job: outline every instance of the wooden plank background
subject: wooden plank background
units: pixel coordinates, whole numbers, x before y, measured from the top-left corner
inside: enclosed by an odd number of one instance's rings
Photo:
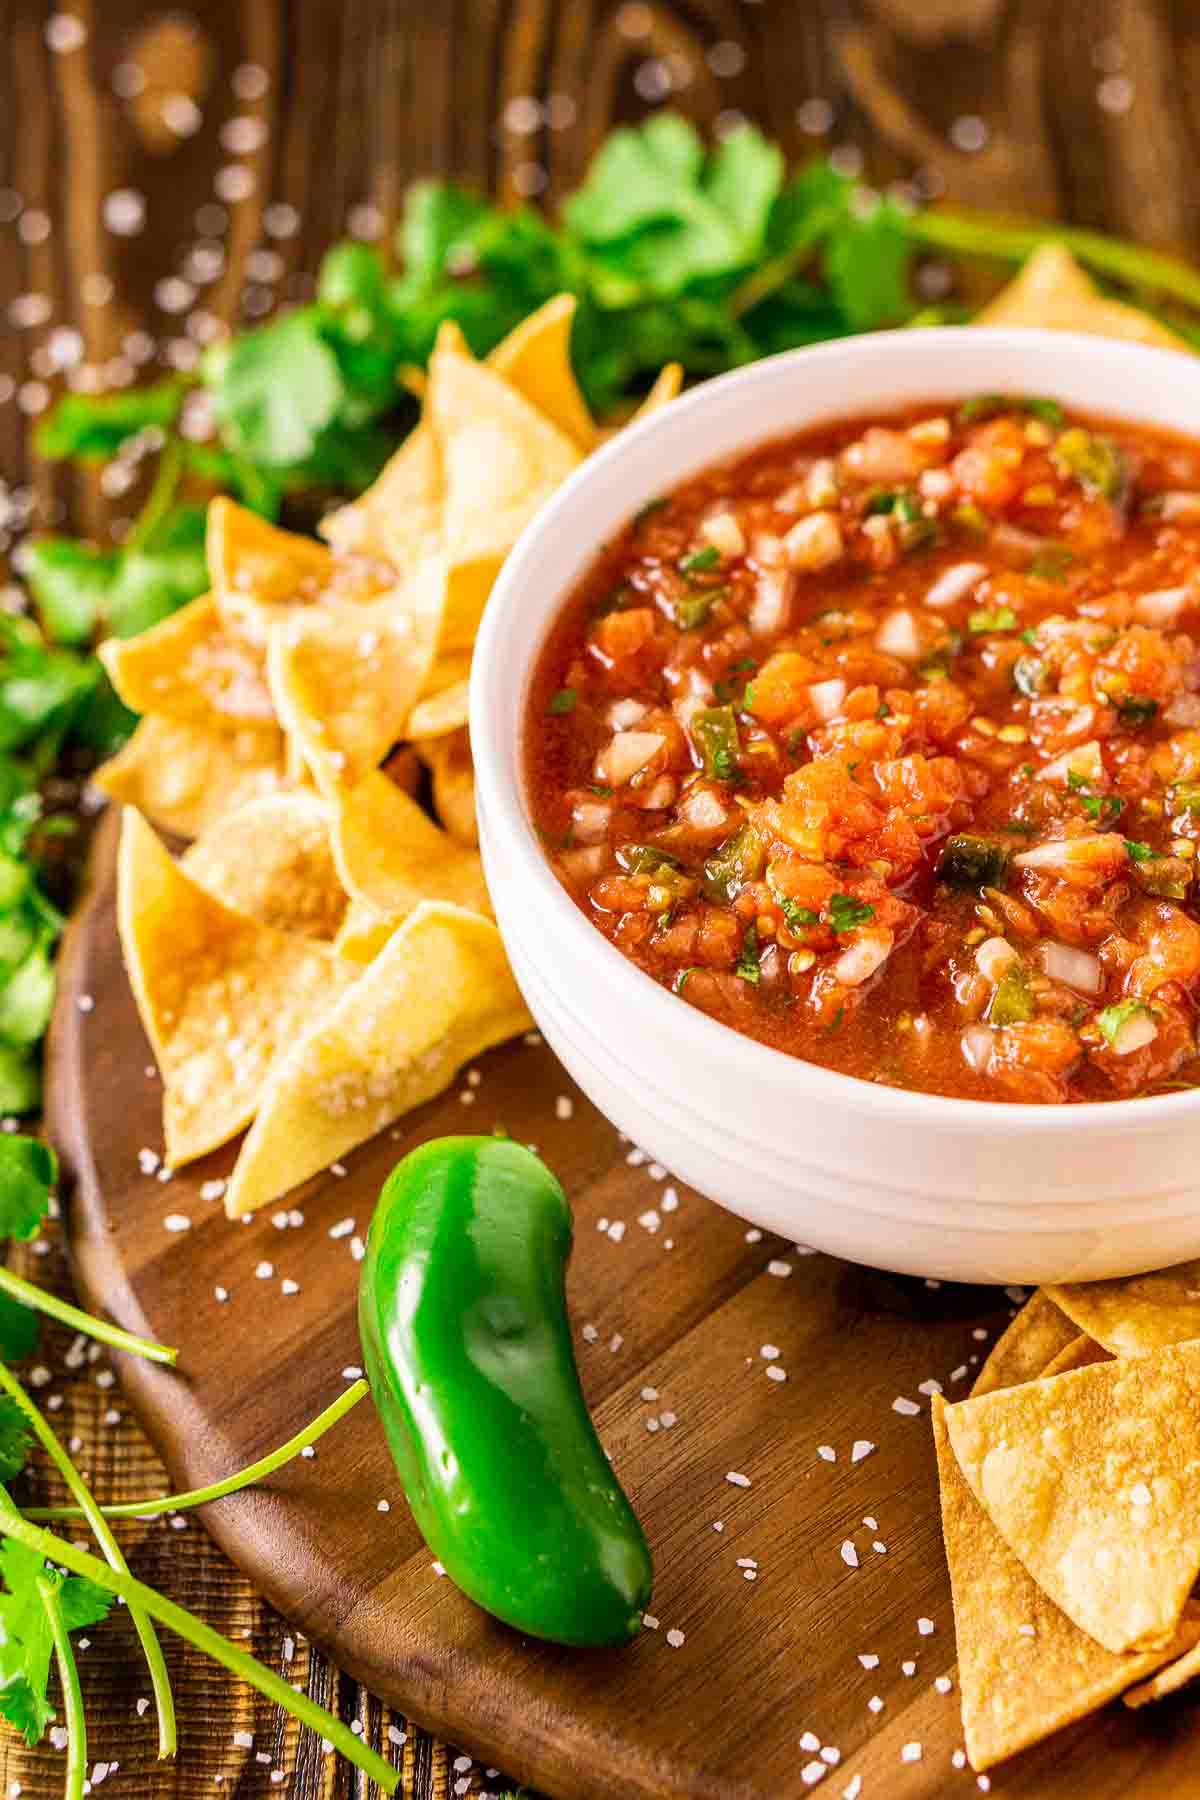
[[[608,127],[668,102],[709,126],[746,114],[798,156],[829,147],[878,186],[900,181],[956,201],[1065,217],[1200,253],[1200,187],[1194,179],[1200,116],[1200,9],[1187,0],[506,0],[210,0],[187,9],[130,0],[0,0],[5,102],[0,112],[0,540],[31,504],[34,523],[98,532],[123,509],[93,478],[35,465],[29,428],[52,391],[50,333],[65,326],[81,334],[86,365],[122,377],[140,357],[186,363],[214,319],[236,323],[304,293],[323,246],[349,229],[372,239],[389,229],[410,178],[445,171],[510,197],[553,198],[574,183]],[[367,1797],[366,1786],[265,1705],[230,1689],[222,1674],[168,1644],[181,1709],[182,1757],[170,1770],[146,1759],[152,1736],[136,1710],[147,1689],[128,1625],[116,1621],[82,1657],[93,1727],[91,1758],[121,1765],[103,1777],[132,1800],[214,1794]],[[391,1715],[299,1641],[260,1603],[193,1522],[178,1532],[162,1522],[122,1532],[139,1572],[281,1667],[402,1759],[406,1793],[428,1799],[504,1787]],[[49,1333],[37,1381],[103,1498],[154,1492],[162,1475],[103,1367],[68,1357],[69,1338]],[[30,1750],[0,1735],[0,1791],[38,1797],[60,1791],[62,1757],[51,1749]],[[52,1241],[47,1256],[21,1262],[62,1283],[66,1275]]]

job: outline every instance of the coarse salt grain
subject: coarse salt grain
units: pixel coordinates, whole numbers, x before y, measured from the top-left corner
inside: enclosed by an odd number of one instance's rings
[[[818,1457],[830,1463],[836,1462],[836,1450],[831,1445],[819,1445],[817,1451]]]
[[[940,1675],[935,1678],[934,1686],[939,1693],[945,1694],[950,1692],[952,1688],[952,1681],[950,1677],[945,1675]]]
[[[799,1738],[799,1747],[803,1750],[816,1752],[820,1749],[820,1738],[809,1729]]]
[[[803,1766],[801,1770],[801,1779],[808,1786],[813,1786],[828,1773],[826,1765],[818,1760],[812,1760]]]
[[[256,1265],[254,1273],[257,1279],[264,1280],[273,1279],[275,1271],[274,1266],[269,1260],[262,1260]]]
[[[284,1278],[281,1283],[281,1293],[286,1296],[291,1296],[300,1292],[300,1286],[293,1278]]]
[[[781,1383],[787,1380],[786,1371],[778,1365],[772,1364],[766,1368],[765,1373],[768,1379],[776,1383]]]
[[[917,1621],[917,1628],[920,1635],[924,1636],[928,1636],[932,1635],[935,1629],[934,1622],[930,1619],[926,1617],[920,1617]]]
[[[915,1416],[920,1414],[922,1409],[918,1403],[903,1396],[899,1396],[893,1400],[892,1407],[893,1411],[904,1416]]]
[[[869,1670],[873,1669],[879,1665],[879,1656],[874,1653],[860,1653],[858,1659],[862,1667]]]
[[[214,1289],[214,1296],[219,1303],[224,1303],[228,1301],[229,1297],[229,1290],[222,1285],[217,1285]]]
[[[767,1263],[766,1271],[771,1277],[784,1278],[792,1274],[791,1265],[778,1259],[773,1259]]]
[[[672,1628],[665,1633],[667,1643],[673,1648],[679,1648],[685,1643],[685,1636],[684,1632],[676,1628]]]
[[[900,1665],[902,1673],[909,1678],[915,1676],[917,1666],[914,1660],[905,1660]]]
[[[350,1235],[355,1231],[356,1221],[352,1218],[346,1218],[329,1228],[328,1235],[331,1239],[338,1240]]]
[[[847,1539],[842,1542],[840,1549],[840,1555],[842,1560],[849,1568],[859,1568],[859,1559],[857,1550],[851,1539]]]
[[[778,1347],[772,1344],[765,1344],[760,1347],[759,1355],[765,1360],[770,1361],[776,1361],[782,1353]]]
[[[900,1755],[902,1762],[912,1763],[922,1760],[922,1747],[919,1741],[910,1741],[902,1746]]]
[[[862,1791],[862,1775],[856,1774],[842,1791],[843,1800],[857,1800]]]
[[[645,1628],[651,1630],[658,1630],[660,1622],[658,1617],[645,1612],[642,1616],[642,1623]]]
[[[187,1232],[191,1227],[191,1220],[187,1215],[173,1213],[166,1215],[163,1221],[164,1228],[168,1231],[174,1233]]]
[[[249,1749],[253,1747],[254,1739],[253,1734],[244,1730],[237,1730],[233,1733],[232,1742],[236,1747]]]
[[[873,1713],[877,1714],[884,1709],[885,1702],[879,1695],[872,1695],[867,1703],[868,1710]]]
[[[725,1482],[740,1488],[751,1488],[751,1479],[744,1474],[736,1471],[728,1471],[725,1476]]]

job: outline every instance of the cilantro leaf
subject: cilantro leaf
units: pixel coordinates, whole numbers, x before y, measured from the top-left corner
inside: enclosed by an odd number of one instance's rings
[[[25,1735],[27,1743],[37,1743],[55,1716],[46,1695],[53,1644],[51,1631],[37,1583],[50,1578],[58,1587],[59,1602],[68,1630],[78,1630],[104,1620],[113,1597],[84,1577],[65,1578],[50,1571],[40,1556],[6,1537],[0,1547],[0,1568],[6,1591],[0,1595],[0,1714]]]
[[[9,1482],[25,1468],[34,1440],[25,1414],[13,1399],[6,1395],[0,1397],[0,1482]]]
[[[849,894],[835,893],[828,902],[828,922],[836,935],[858,928],[875,918],[875,906],[864,902]]]
[[[178,378],[172,377],[156,384],[93,395],[70,392],[63,395],[37,428],[35,445],[38,455],[54,461],[75,457],[89,461],[103,461],[111,457],[128,439],[147,429],[167,430],[175,424],[186,388]]]
[[[100,551],[87,544],[64,537],[47,537],[23,547],[22,571],[36,603],[44,629],[51,638],[65,645],[89,644],[97,631],[103,602],[115,574],[118,559],[117,553]]]
[[[19,1362],[34,1353],[40,1337],[38,1313],[6,1294],[0,1294],[0,1355],[8,1362]],[[7,1479],[0,1474],[0,1480]]]
[[[756,986],[760,984],[761,976],[758,933],[756,924],[752,922],[745,931],[739,958],[735,968],[735,974],[747,983]]]
[[[57,1177],[57,1159],[49,1146],[34,1137],[0,1133],[0,1236],[25,1241],[36,1234],[48,1210],[50,1189]]]
[[[473,256],[470,237],[473,230],[492,210],[484,200],[453,182],[420,181],[408,188],[398,237],[406,276],[412,282],[432,286],[443,278],[456,253],[465,258]]]
[[[913,253],[904,225],[904,216],[893,203],[884,199],[865,217],[849,216],[834,230],[824,257],[825,273],[832,293],[852,331],[866,331],[903,322],[912,312],[913,304],[907,281]]]
[[[106,620],[108,632],[118,637],[132,637],[151,627],[206,590],[209,581],[205,550],[206,508],[182,504],[172,509],[140,545],[121,553],[106,600]]]
[[[302,463],[314,452],[320,432],[336,420],[345,392],[336,357],[321,334],[322,312],[317,306],[307,306],[235,339],[209,348],[202,371],[228,445],[252,461],[270,466]]]

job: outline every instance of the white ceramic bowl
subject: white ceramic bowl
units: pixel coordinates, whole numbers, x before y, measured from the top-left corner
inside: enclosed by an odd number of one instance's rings
[[[836,419],[992,391],[1041,393],[1110,416],[1200,433],[1200,359],[1077,335],[959,328],[878,334],[785,354],[704,384],[589,457],[527,530],[496,583],[475,652],[470,711],[482,848],[488,884],[514,971],[543,1034],[579,1086],[620,1129],[687,1183],[761,1227],[857,1261],[925,1276],[1000,1283],[1100,1277],[1157,1267],[1200,1253],[1200,1093],[1060,1108],[931,1097],[848,1077],[776,1052],[718,1023],[658,986],[614,948],[573,903],[550,870],[530,822],[522,766],[523,715],[532,667],[554,619],[602,544],[648,500],[715,462],[780,435]]]

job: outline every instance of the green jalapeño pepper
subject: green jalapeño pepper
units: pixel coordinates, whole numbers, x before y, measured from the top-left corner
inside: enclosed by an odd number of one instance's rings
[[[461,1589],[488,1612],[531,1635],[582,1648],[620,1645],[636,1635],[651,1593],[652,1566],[645,1538],[597,1437],[579,1383],[565,1304],[564,1275],[573,1237],[570,1208],[560,1184],[535,1155],[515,1142],[491,1137],[450,1137],[423,1145],[398,1164],[385,1184],[372,1222],[360,1290],[359,1320],[366,1370],[412,1513],[435,1557]]]

